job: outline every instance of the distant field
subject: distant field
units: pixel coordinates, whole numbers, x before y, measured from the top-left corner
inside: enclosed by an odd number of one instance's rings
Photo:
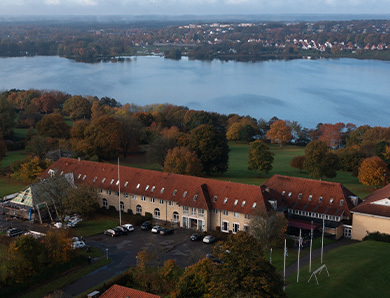
[[[359,243],[338,248],[329,252],[324,255],[324,261],[331,276],[329,277],[324,269],[318,277],[319,287],[316,283],[314,278],[308,284],[307,282],[310,276],[307,265],[300,270],[300,280],[298,284],[296,281],[296,274],[287,279],[287,285],[286,292],[289,297],[352,297],[390,297],[389,277],[388,270],[390,267],[390,259],[388,255],[390,250],[390,244],[388,243],[369,241],[365,241]],[[312,268],[316,269],[320,266],[320,262],[317,258],[313,263]]]
[[[25,151],[23,150],[19,150],[21,151],[12,151],[6,152],[6,156],[0,162],[0,169],[3,168],[10,166],[13,162],[17,161],[22,160],[26,157],[25,155]]]
[[[14,180],[6,177],[0,176],[0,199],[5,196],[9,194],[15,193],[20,191],[24,189],[24,188],[28,185],[19,181]]]

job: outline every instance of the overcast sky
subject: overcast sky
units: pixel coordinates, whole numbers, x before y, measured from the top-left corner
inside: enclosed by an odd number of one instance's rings
[[[128,15],[161,14],[175,15],[192,14],[204,15],[217,14],[273,14],[294,13],[298,14],[307,13],[334,14],[332,13],[349,14],[390,14],[390,0],[0,0],[0,15],[117,15]]]

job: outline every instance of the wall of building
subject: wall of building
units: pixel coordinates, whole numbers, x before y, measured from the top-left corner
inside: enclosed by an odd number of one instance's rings
[[[367,234],[367,232],[379,232],[383,233],[390,234],[390,218],[381,217],[377,217],[355,213],[353,214],[352,229],[352,240],[362,240]]]

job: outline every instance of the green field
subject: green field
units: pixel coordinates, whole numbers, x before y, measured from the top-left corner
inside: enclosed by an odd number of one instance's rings
[[[19,151],[12,151],[6,152],[6,156],[1,160],[0,165],[0,169],[5,168],[11,165],[13,162],[22,160],[26,157],[24,149]]]
[[[296,274],[287,279],[287,285],[286,292],[289,297],[386,297],[390,297],[389,277],[390,259],[389,255],[390,247],[389,243],[369,241],[365,241],[359,243],[338,248],[329,252],[324,255],[324,261],[330,274],[329,278],[325,269],[318,277],[319,287],[313,277],[310,283],[307,282],[310,276],[307,265],[300,270],[300,280],[298,284],[296,281]],[[320,262],[317,258],[313,263],[312,268],[315,269],[320,266]]]

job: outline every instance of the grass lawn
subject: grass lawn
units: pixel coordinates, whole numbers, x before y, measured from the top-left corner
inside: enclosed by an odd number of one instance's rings
[[[24,149],[19,151],[12,151],[6,152],[6,156],[1,160],[0,165],[0,169],[3,168],[10,166],[13,162],[22,160],[26,157]]]
[[[27,131],[28,133],[28,128],[15,128],[13,129],[14,135],[18,140],[22,140],[26,139]]]
[[[0,198],[1,198],[7,195],[18,192],[24,189],[28,184],[2,176],[0,176]]]
[[[111,217],[103,215],[97,215],[95,218],[84,221],[81,222],[77,224],[75,228],[73,228],[74,235],[86,237],[97,234],[102,233],[107,229],[112,228],[119,225],[119,218],[116,220]]]
[[[365,241],[356,244],[338,248],[329,252],[324,255],[324,261],[330,274],[330,278],[324,269],[318,277],[319,287],[316,283],[314,278],[308,284],[307,282],[310,276],[307,266],[302,268],[300,272],[300,282],[296,284],[296,276],[292,276],[286,280],[288,284],[286,291],[288,297],[390,297],[390,288],[388,284],[389,279],[388,270],[390,267],[390,259],[388,254],[390,250],[390,244],[382,242]],[[320,260],[318,259],[313,262],[312,268],[318,268],[320,265]]]

